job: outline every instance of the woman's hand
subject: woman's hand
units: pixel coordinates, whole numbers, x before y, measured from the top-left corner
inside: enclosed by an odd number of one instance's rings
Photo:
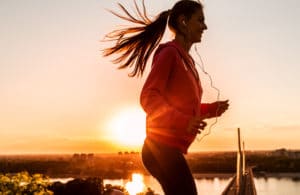
[[[220,116],[228,109],[229,105],[229,100],[224,100],[226,101],[217,101],[213,103],[212,102],[209,106],[209,114],[207,118],[218,117]]]
[[[218,101],[214,103],[217,104],[216,110],[215,113],[216,117],[219,117],[220,116],[228,109],[229,105],[229,100],[224,100],[226,101]]]
[[[196,116],[190,119],[188,127],[187,131],[192,134],[196,134],[201,133],[200,129],[203,130],[204,130],[204,129],[207,124],[207,123],[202,120],[205,118],[198,116]]]

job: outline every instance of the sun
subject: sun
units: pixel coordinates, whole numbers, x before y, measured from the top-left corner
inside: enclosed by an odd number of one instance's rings
[[[117,142],[122,145],[129,146],[139,146],[143,144],[146,135],[145,131],[146,121],[145,123],[146,116],[142,109],[138,107],[130,107],[128,108],[124,108],[116,113],[109,122],[108,129],[110,137]]]

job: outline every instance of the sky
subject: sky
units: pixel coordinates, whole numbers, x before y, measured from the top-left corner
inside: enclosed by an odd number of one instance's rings
[[[128,78],[129,70],[117,70],[117,66],[111,62],[113,58],[103,58],[101,51],[112,44],[103,41],[106,34],[127,24],[107,11],[112,10],[118,11],[117,2],[121,2],[132,11],[134,1],[124,0],[91,0],[87,1],[81,0],[0,0],[0,7],[0,140],[0,154],[35,153],[114,152],[122,150],[140,150],[145,135],[145,114],[139,104],[139,94],[150,68],[150,64],[143,78]],[[205,69],[211,75],[214,85],[220,89],[220,100],[230,99],[230,108],[222,117],[218,118],[217,124],[213,126],[209,135],[200,140],[201,134],[192,145],[189,151],[233,150],[237,149],[237,127],[241,128],[241,134],[247,150],[266,150],[282,148],[293,149],[300,149],[300,119],[300,106],[298,102],[300,98],[300,59],[299,55],[300,47],[300,2],[296,0],[254,0],[250,1],[230,0],[203,0],[206,23],[208,27],[202,37],[202,42],[196,45],[203,60]],[[170,9],[176,1],[145,0],[149,17],[153,18],[162,11]],[[210,87],[208,76],[199,70],[204,90],[203,102],[213,102],[217,100],[217,92]],[[172,36],[167,32],[163,42],[172,40]],[[198,62],[199,61],[192,48],[191,53]],[[213,119],[207,121],[209,125],[213,123]]]

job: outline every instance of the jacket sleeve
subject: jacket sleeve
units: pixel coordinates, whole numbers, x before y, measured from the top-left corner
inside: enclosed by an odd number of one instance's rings
[[[206,116],[206,118],[209,118],[216,117],[216,113],[218,105],[214,103],[202,103],[200,107],[201,113],[201,115]]]
[[[151,71],[143,87],[140,98],[140,102],[147,115],[147,121],[148,125],[152,125],[164,127],[169,128],[176,128],[187,129],[189,121],[193,116],[182,113],[168,102],[165,96],[166,90],[171,72],[172,72],[172,67],[176,65],[176,61],[178,58],[177,50],[172,47],[165,47],[160,50],[158,54],[155,55]]]

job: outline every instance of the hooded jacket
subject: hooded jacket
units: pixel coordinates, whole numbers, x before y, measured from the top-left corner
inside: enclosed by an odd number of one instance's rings
[[[189,54],[174,40],[174,41],[159,45],[153,57],[152,67],[150,72],[143,87],[140,98],[140,102],[146,114],[146,134],[148,139],[155,141],[180,150],[183,153],[187,153],[188,148],[197,136],[187,131],[189,121],[195,116],[200,116],[209,113],[209,104],[201,104],[202,89],[199,77],[193,61]]]

